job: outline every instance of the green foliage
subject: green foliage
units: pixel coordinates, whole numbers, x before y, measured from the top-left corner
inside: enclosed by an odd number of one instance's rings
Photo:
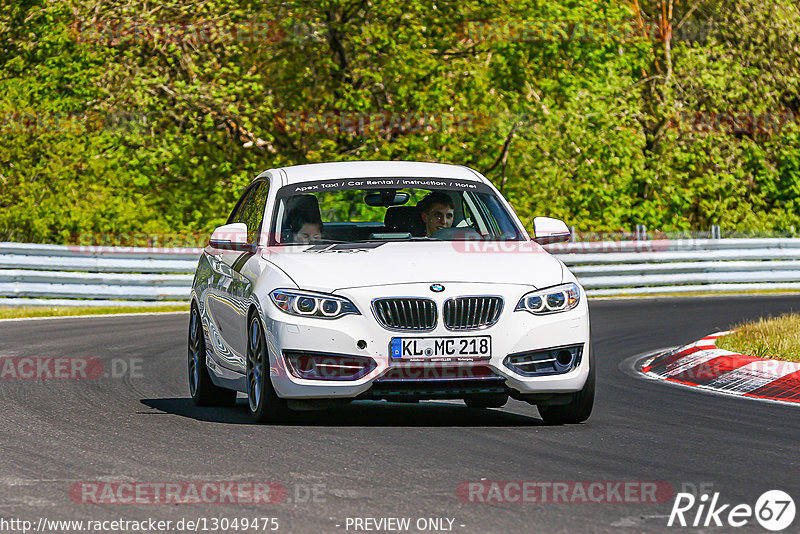
[[[188,312],[189,304],[162,305],[126,306],[122,303],[118,306],[66,306],[62,307],[54,306],[0,306],[0,319],[69,316],[104,315],[109,314],[156,313]]]
[[[614,231],[641,223],[660,230],[706,230],[712,223],[739,230],[783,230],[800,225],[800,57],[797,53],[800,8],[791,0],[706,0],[686,5],[668,0],[596,2],[520,0],[446,2],[341,0],[210,0],[196,5],[170,0],[154,4],[137,0],[21,1],[0,3],[0,240],[66,243],[85,233],[203,233],[222,223],[246,184],[261,170],[282,165],[362,159],[441,161],[471,166],[485,173],[506,194],[527,226],[536,215],[559,216],[582,231]],[[697,126],[720,111],[795,116],[778,128],[727,131],[718,124],[704,129]],[[659,21],[673,30],[671,39],[653,30]],[[623,29],[605,36],[603,28]],[[357,112],[367,123],[359,129]]]

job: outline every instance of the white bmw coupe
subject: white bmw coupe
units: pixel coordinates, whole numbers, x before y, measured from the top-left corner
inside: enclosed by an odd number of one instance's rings
[[[199,261],[192,288],[188,360],[190,394],[197,405],[233,405],[239,391],[247,396],[250,412],[259,422],[280,420],[292,409],[322,408],[356,400],[416,402],[422,399],[463,399],[469,408],[502,407],[510,397],[536,405],[545,423],[578,423],[587,419],[593,407],[595,375],[585,292],[565,266],[540,246],[570,238],[565,222],[536,217],[532,239],[500,192],[480,173],[462,166],[409,162],[348,162],[305,165],[268,170],[258,175],[241,197],[224,225],[214,231]]]

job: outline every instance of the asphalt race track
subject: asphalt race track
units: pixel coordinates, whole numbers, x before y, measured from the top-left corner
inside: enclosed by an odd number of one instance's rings
[[[800,408],[694,391],[633,376],[629,369],[631,356],[688,342],[728,326],[740,319],[800,309],[800,296],[726,297],[593,301],[590,308],[598,368],[598,391],[594,414],[586,425],[544,427],[534,407],[511,400],[502,410],[469,410],[459,402],[427,402],[416,405],[363,402],[335,412],[301,412],[292,424],[276,426],[251,424],[243,397],[235,408],[196,409],[190,402],[186,374],[187,314],[0,322],[0,357],[76,357],[102,360],[103,376],[87,379],[0,379],[0,518],[90,520],[277,517],[280,532],[355,532],[353,518],[411,517],[412,533],[419,518],[452,518],[452,532],[625,532],[698,531],[666,527],[674,498],[662,503],[465,503],[455,494],[460,482],[472,481],[662,481],[676,490],[704,485],[725,503],[753,505],[764,490],[785,490],[800,504]],[[82,502],[80,482],[199,482],[272,482],[287,488],[286,500],[272,504],[95,504]],[[753,520],[742,531],[765,531]],[[798,517],[787,531],[798,532]],[[720,533],[731,528],[704,529]]]

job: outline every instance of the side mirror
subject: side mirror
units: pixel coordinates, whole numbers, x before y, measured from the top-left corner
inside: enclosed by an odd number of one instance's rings
[[[209,245],[214,248],[228,250],[254,252],[256,245],[247,243],[247,226],[243,223],[233,223],[221,226],[215,229],[210,238]]]
[[[562,220],[546,217],[536,217],[534,220],[534,241],[542,245],[547,244],[564,242],[569,241],[571,237],[571,233],[566,224]]]

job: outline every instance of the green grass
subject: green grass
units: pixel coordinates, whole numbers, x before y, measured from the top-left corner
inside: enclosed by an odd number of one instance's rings
[[[796,362],[800,362],[800,314],[793,313],[774,317],[762,318],[754,322],[742,322],[731,328],[737,332],[717,339],[716,345],[720,348],[747,355]]]
[[[125,306],[95,307],[63,306],[64,307],[52,306],[20,306],[18,307],[0,306],[0,319],[66,316],[111,314],[142,313],[164,312],[181,311],[188,311],[188,304],[180,304],[172,306],[143,306],[139,307]]]

